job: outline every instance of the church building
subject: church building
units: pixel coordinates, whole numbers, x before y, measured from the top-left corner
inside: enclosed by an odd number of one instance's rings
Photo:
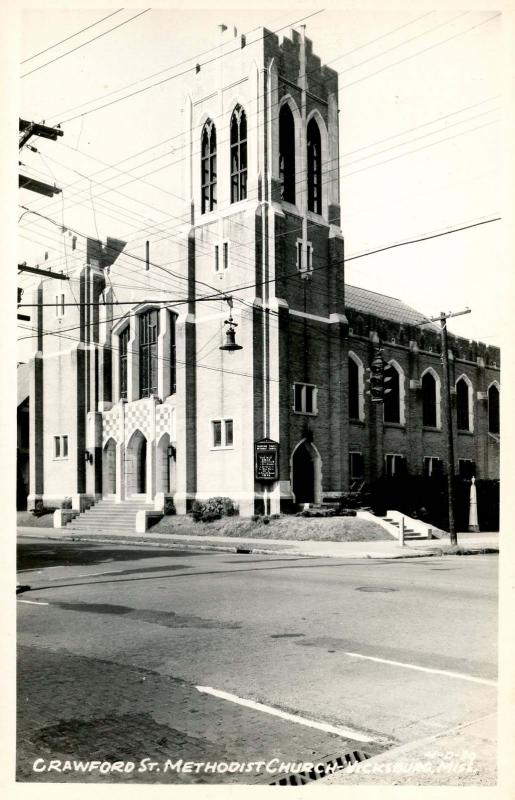
[[[179,187],[184,201],[182,216],[165,231],[148,230],[139,255],[119,239],[88,240],[85,252],[65,281],[43,280],[34,291],[38,320],[38,348],[31,362],[30,411],[30,507],[60,508],[68,497],[77,512],[107,499],[114,506],[160,513],[171,496],[178,513],[187,513],[195,499],[230,496],[243,516],[292,510],[297,504],[338,497],[356,481],[372,482],[383,474],[435,474],[444,468],[446,444],[439,328],[398,299],[345,284],[344,239],[340,212],[338,74],[322,64],[302,28],[281,39],[263,28],[259,42],[250,44],[233,30],[225,30],[218,58],[198,67],[183,98],[179,174],[171,189]],[[449,335],[456,469],[477,478],[499,477],[499,349]],[[390,389],[383,404],[370,402],[366,371],[379,344],[392,369]],[[277,468],[264,481],[256,470],[256,443],[270,440]],[[223,349],[232,338],[242,349]]]

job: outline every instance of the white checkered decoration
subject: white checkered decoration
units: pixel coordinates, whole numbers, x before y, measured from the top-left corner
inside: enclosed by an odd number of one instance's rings
[[[156,406],[156,442],[159,442],[162,435],[168,433],[172,442],[176,436],[174,434],[175,410],[171,407],[167,405]]]
[[[148,441],[150,438],[150,414],[153,410],[153,405],[148,403],[143,404],[129,405],[126,412],[125,427],[125,440],[127,444],[135,430],[140,430]]]
[[[111,437],[117,444],[120,440],[120,424],[119,409],[116,407],[102,414],[102,442],[103,447]]]

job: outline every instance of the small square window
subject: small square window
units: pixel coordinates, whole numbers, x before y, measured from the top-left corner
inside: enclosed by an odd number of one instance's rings
[[[67,435],[62,437],[62,456],[67,458],[68,454],[68,437]]]
[[[423,471],[424,477],[440,477],[443,473],[443,463],[441,459],[437,457],[424,457]]]
[[[458,469],[459,477],[464,479],[469,480],[475,475],[475,461],[468,459],[458,459]]]
[[[213,448],[228,448],[233,446],[233,419],[225,419],[223,420],[216,420],[212,421],[213,439]]]
[[[351,480],[355,480],[363,478],[364,474],[364,466],[363,453],[355,451],[351,451],[349,454],[349,471]]]
[[[313,413],[313,408],[314,386],[305,386],[305,409],[306,413]]]
[[[54,457],[59,458],[61,454],[60,445],[60,437],[55,435],[54,440]]]
[[[388,477],[398,477],[407,474],[407,464],[405,456],[398,454],[386,454],[384,459],[385,467],[385,475]]]
[[[212,423],[213,427],[213,447],[222,447],[222,425],[221,421],[215,421]]]
[[[295,383],[293,386],[294,394],[294,411],[298,413],[317,414],[316,399],[316,386],[312,385]]]
[[[303,270],[303,246],[302,241],[297,240],[297,269],[301,271]]]

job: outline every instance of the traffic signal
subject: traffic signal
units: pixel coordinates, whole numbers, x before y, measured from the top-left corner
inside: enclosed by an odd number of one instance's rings
[[[372,402],[382,402],[384,388],[383,384],[384,374],[384,363],[380,351],[377,351],[371,363],[369,370],[370,374],[369,379],[369,392]]]
[[[383,402],[384,396],[392,391],[390,388],[386,388],[388,383],[392,380],[392,367],[384,361],[381,354],[383,350],[379,349],[376,352],[368,370],[369,374],[368,382],[370,387],[368,393],[372,402]]]

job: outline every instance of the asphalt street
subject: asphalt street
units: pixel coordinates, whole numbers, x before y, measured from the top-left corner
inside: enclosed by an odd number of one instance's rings
[[[206,783],[270,783],[278,778],[267,765],[316,763],[354,751],[371,755],[492,713],[496,709],[497,556],[426,558],[399,560],[334,559],[213,553],[51,541],[39,538],[18,541],[18,582],[32,587],[18,597],[18,685],[17,778],[23,781]],[[135,763],[133,771],[110,773],[62,771],[63,763],[72,760]],[[238,771],[216,771],[194,766],[204,762],[238,764]],[[176,768],[179,760],[194,763],[191,769]]]

